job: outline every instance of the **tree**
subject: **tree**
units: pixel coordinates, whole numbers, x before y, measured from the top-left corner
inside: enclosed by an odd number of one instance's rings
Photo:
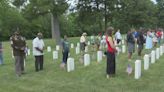
[[[30,0],[30,3],[26,6],[24,12],[25,10],[25,14],[26,18],[30,19],[31,20],[39,16],[44,16],[48,14],[52,15],[51,16],[51,26],[52,34],[52,38],[55,38],[56,39],[56,43],[59,44],[60,44],[60,32],[59,21],[59,17],[67,10],[68,6],[67,2],[65,1],[67,0]],[[35,16],[32,16],[33,15]]]
[[[164,28],[163,26],[164,24],[164,0],[156,0],[158,9],[157,15],[158,19],[158,26],[162,28]]]

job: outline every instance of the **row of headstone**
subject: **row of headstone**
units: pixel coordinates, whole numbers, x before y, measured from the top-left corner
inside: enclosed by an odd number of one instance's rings
[[[51,46],[47,46],[47,52],[51,52],[52,51]],[[60,50],[60,46],[58,45],[56,45],[56,50],[59,51]]]
[[[146,54],[143,59],[144,61],[144,70],[148,70],[149,69],[150,61],[152,64],[156,62],[155,61],[159,59],[161,55],[162,56],[164,53],[164,44],[159,47],[161,48],[156,48],[156,50],[152,50],[150,55]],[[135,77],[134,75],[135,79],[139,79],[141,76],[141,60],[136,60],[135,65]]]
[[[73,71],[75,68],[74,59],[72,58],[68,58],[67,63],[67,72]],[[90,55],[89,54],[85,54],[84,57],[84,66],[89,66],[91,61]],[[100,62],[102,61],[102,57],[103,55],[102,51],[98,51],[97,54],[97,61]],[[53,54],[53,58],[58,57],[56,56],[57,52],[57,51],[54,51]]]

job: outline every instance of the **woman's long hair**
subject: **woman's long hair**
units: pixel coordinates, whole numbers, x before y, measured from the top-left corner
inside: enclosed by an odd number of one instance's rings
[[[111,36],[112,38],[112,33],[114,30],[114,28],[113,27],[109,27],[108,29],[107,27],[106,34],[107,36]]]

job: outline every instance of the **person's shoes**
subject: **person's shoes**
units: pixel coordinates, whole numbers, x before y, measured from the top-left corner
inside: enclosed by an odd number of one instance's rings
[[[66,65],[65,63],[61,63],[60,66],[60,68],[64,70]]]

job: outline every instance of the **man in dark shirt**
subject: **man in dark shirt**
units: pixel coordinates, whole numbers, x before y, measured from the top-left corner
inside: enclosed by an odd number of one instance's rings
[[[127,35],[127,39],[128,49],[128,57],[129,61],[131,61],[131,57],[134,50],[135,40],[135,39],[132,33],[132,30],[130,30]]]
[[[3,51],[2,42],[0,42],[0,65],[4,64],[3,63]]]
[[[140,29],[138,33],[137,41],[138,47],[138,56],[141,56],[142,48],[143,50],[143,45],[145,40],[142,32],[145,30]]]
[[[22,37],[18,31],[16,31],[13,36],[10,37],[11,44],[12,50],[13,48],[13,53],[15,60],[15,68],[16,74],[19,78],[21,75],[22,73],[23,75],[24,71],[24,65],[25,51],[26,44],[25,39],[23,36]]]
[[[63,40],[62,43],[62,50],[63,58],[61,66],[63,69],[67,63],[68,55],[70,50],[69,45],[69,43],[67,39],[67,36],[65,35]]]

